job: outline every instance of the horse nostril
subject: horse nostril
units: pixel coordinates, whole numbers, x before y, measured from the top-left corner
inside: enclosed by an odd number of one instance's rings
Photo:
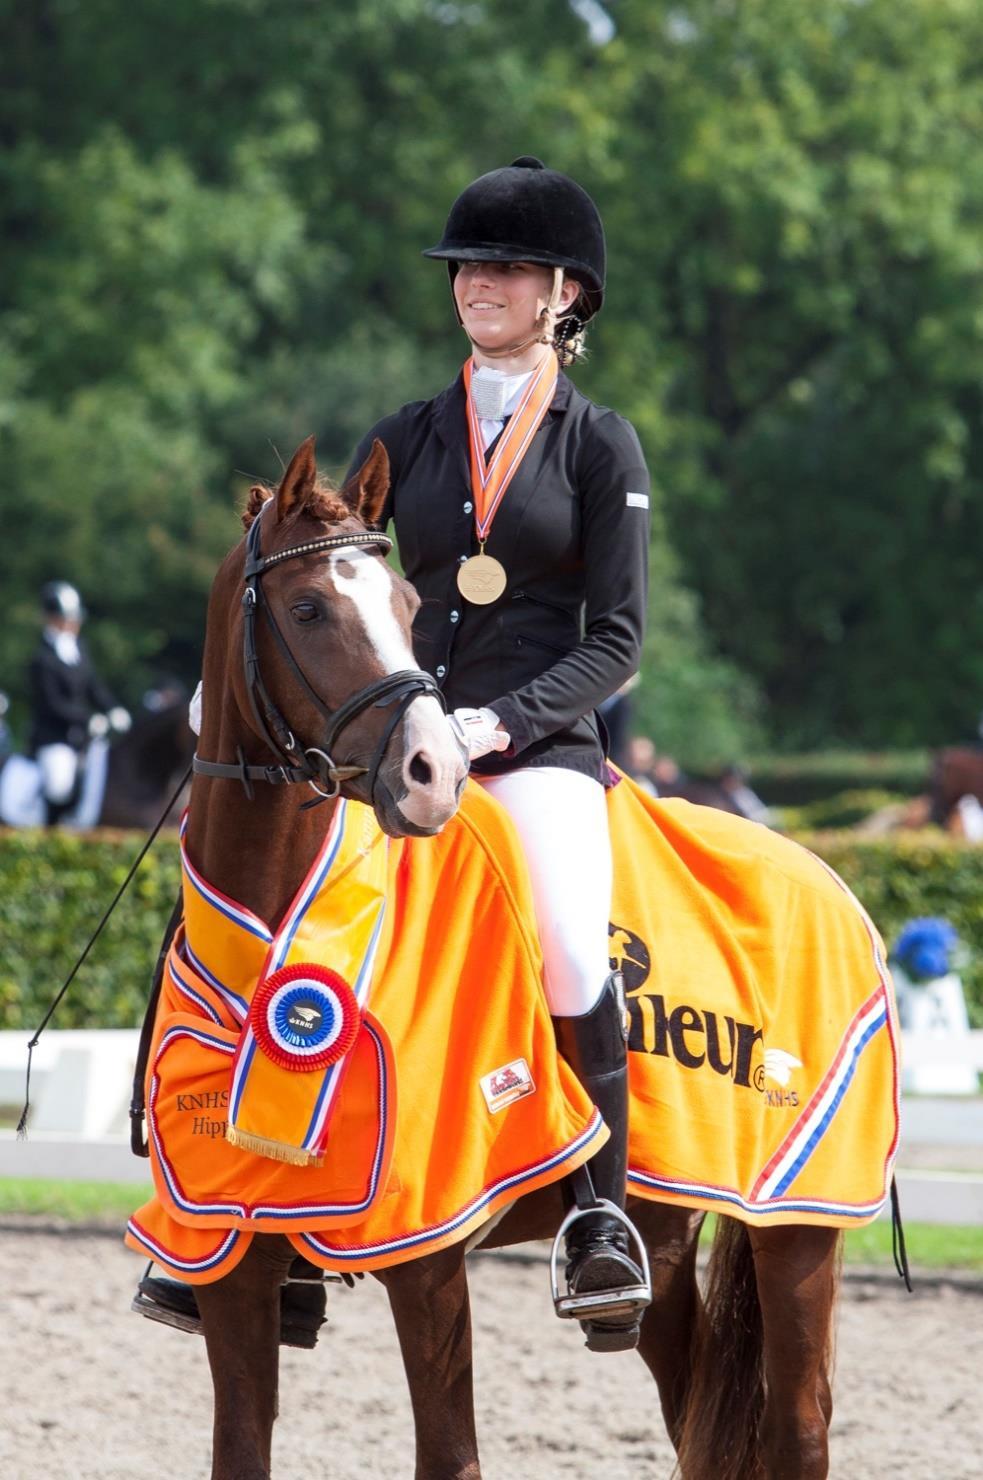
[[[412,758],[409,764],[409,774],[412,780],[423,786],[428,786],[432,783],[433,775],[431,767],[421,753],[417,752]]]

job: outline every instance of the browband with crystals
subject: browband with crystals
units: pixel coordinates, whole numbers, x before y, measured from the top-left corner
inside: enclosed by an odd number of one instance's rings
[[[374,531],[330,536],[298,545],[268,556],[248,557],[244,573],[247,577],[265,570],[271,566],[284,560],[324,550],[351,546],[367,548],[377,547],[388,553],[392,549],[393,541],[383,533]]]

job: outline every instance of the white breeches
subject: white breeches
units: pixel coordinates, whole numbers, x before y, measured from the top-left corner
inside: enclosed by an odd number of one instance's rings
[[[530,872],[538,930],[544,957],[544,982],[550,1010],[554,1016],[579,1016],[593,1008],[610,973],[608,936],[612,885],[612,860],[604,787],[589,776],[559,767],[529,768],[494,777],[474,776],[507,811],[518,831]]]
[[[78,753],[69,745],[62,743],[55,743],[39,747],[37,753],[37,761],[41,772],[42,788],[45,798],[55,806],[63,805],[69,800],[74,786],[79,762]]]

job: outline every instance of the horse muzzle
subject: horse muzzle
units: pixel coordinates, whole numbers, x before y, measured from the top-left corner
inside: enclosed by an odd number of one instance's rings
[[[430,697],[421,697],[410,705],[400,728],[399,743],[393,747],[397,754],[380,768],[373,799],[380,825],[393,836],[431,836],[439,832],[457,810],[467,773],[467,764],[438,703]]]

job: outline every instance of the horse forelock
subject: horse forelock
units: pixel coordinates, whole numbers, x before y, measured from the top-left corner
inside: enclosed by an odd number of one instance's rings
[[[351,516],[352,511],[339,492],[327,478],[319,476],[311,496],[293,517],[305,514],[324,523],[336,523]],[[276,489],[264,484],[255,484],[249,488],[246,505],[241,516],[243,527],[247,532],[268,501],[275,497]]]

